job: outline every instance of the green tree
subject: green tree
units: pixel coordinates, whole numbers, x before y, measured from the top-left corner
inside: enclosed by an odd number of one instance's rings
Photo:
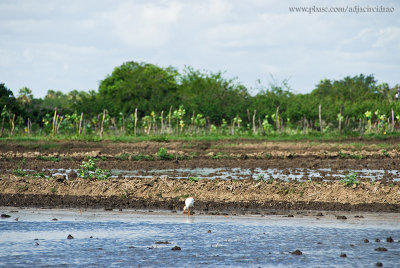
[[[0,108],[3,108],[6,104],[8,108],[8,109],[15,110],[16,106],[16,100],[14,96],[12,91],[6,87],[4,83],[0,83]]]
[[[228,80],[223,77],[221,72],[211,73],[201,72],[190,67],[186,67],[183,74],[180,77],[180,83],[178,91],[179,95],[189,114],[196,113],[203,114],[209,117],[210,122],[219,124],[223,118],[232,118],[237,114],[244,116],[246,109],[246,104],[249,98],[250,97],[246,88],[242,85],[234,80],[235,79]]]
[[[177,85],[177,78],[178,72],[172,67],[162,68],[152,64],[134,62],[130,61],[125,63],[118,67],[100,83],[98,97],[101,108],[106,108],[111,114],[115,115],[120,112],[127,113],[132,113],[137,108],[139,113],[142,115],[155,111],[167,110],[172,105],[176,105],[180,102],[176,95]]]

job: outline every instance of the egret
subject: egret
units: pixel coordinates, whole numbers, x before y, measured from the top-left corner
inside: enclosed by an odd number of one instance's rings
[[[188,215],[190,215],[190,207],[194,207],[194,198],[192,197],[188,197],[187,199],[186,197],[185,203],[185,207],[184,205],[183,212],[185,212],[187,208],[188,212]]]

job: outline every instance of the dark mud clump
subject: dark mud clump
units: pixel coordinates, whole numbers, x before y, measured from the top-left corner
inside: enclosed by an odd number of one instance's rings
[[[387,239],[386,237],[386,242],[393,243],[394,241],[392,237],[388,237]]]
[[[290,253],[293,255],[302,255],[302,252],[300,250],[296,250]]]

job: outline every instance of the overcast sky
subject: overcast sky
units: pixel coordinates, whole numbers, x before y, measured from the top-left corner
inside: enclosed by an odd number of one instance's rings
[[[329,1],[325,0],[304,1],[262,0],[201,0],[197,1],[173,0],[168,1],[78,0],[0,0],[0,83],[4,83],[16,96],[19,89],[26,86],[32,90],[35,97],[44,97],[48,89],[64,91],[98,89],[99,82],[112,72],[113,68],[127,61],[141,61],[158,65],[162,67],[173,66],[181,70],[186,65],[215,72],[226,71],[225,78],[237,77],[253,94],[257,78],[265,85],[272,81],[271,75],[278,81],[289,78],[289,84],[295,93],[307,93],[314,89],[316,84],[323,78],[336,79],[359,74],[374,74],[379,83],[387,81],[391,87],[400,82],[400,1],[370,0]],[[333,13],[294,13],[289,11],[289,7],[312,7],[374,7],[379,6],[394,8],[394,12],[355,13],[351,12]]]

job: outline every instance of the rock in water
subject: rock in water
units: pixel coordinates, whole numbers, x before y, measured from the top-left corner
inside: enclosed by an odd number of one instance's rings
[[[300,250],[296,250],[290,253],[293,255],[302,255],[302,252]]]

